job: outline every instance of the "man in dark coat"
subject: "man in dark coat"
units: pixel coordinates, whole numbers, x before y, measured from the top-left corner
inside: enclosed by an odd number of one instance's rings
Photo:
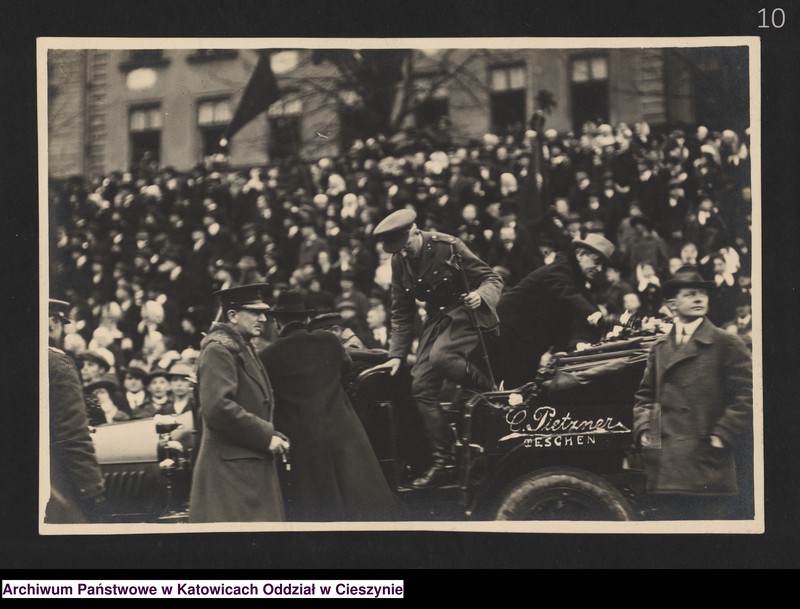
[[[442,233],[419,230],[414,222],[417,216],[412,210],[402,209],[387,216],[373,231],[374,237],[383,241],[384,250],[392,254],[392,290],[390,360],[378,367],[386,367],[394,376],[410,351],[417,312],[416,300],[425,301],[427,317],[422,327],[415,362],[412,371],[412,394],[422,415],[433,461],[431,469],[411,483],[416,488],[438,486],[450,479],[453,472],[453,437],[446,423],[439,399],[445,379],[468,390],[485,390],[494,388],[490,373],[482,364],[480,354],[481,332],[493,332],[499,324],[495,308],[503,287],[502,279],[484,262],[478,258],[457,238]]]
[[[653,345],[642,382],[635,398],[633,434],[643,449],[648,492],[658,495],[658,511],[663,519],[714,519],[742,516],[734,512],[744,506],[734,498],[741,492],[752,498],[752,480],[745,482],[750,488],[738,488],[745,477],[738,472],[735,462],[738,455],[740,469],[752,471],[752,453],[749,462],[744,457],[752,440],[752,361],[748,351],[740,338],[714,326],[706,317],[709,299],[708,292],[714,282],[704,281],[695,267],[684,266],[663,286],[668,305],[676,313],[674,330]]]
[[[277,322],[279,338],[260,353],[260,357],[273,383],[276,401],[275,422],[292,440],[290,488],[286,490],[288,519],[292,521],[330,521],[397,520],[398,511],[395,498],[387,483],[365,431],[342,386],[342,374],[351,361],[347,352],[333,333],[322,330],[309,330],[305,324],[311,311],[305,309],[301,293],[294,291],[280,292],[276,306],[268,312]]]
[[[494,356],[498,381],[504,380],[506,389],[517,387],[533,380],[536,376],[541,358],[551,348],[557,351],[567,348],[576,322],[588,326],[598,326],[603,314],[592,301],[586,284],[600,279],[604,266],[609,264],[615,246],[601,235],[590,233],[585,238],[572,241],[573,253],[567,256],[559,254],[552,263],[536,269],[517,284],[503,293],[497,307],[500,324],[500,334]]]
[[[276,461],[289,447],[286,437],[276,431],[272,422],[274,399],[270,381],[251,343],[252,339],[261,335],[266,318],[264,314],[269,307],[263,300],[264,284],[249,284],[216,292],[225,321],[216,323],[202,342],[197,364],[199,407],[203,431],[193,475],[190,499],[190,522],[283,521],[285,517]]]
[[[49,346],[48,351],[49,385],[50,469],[50,481],[51,491],[45,514],[45,522],[55,524],[87,523],[99,519],[104,503],[104,481],[96,459],[94,446],[90,436],[86,410],[81,383],[74,362],[61,348],[69,303],[51,298],[49,304]]]

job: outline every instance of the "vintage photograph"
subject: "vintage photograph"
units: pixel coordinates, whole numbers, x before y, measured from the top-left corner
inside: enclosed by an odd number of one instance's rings
[[[764,532],[760,205],[760,41],[754,37],[700,38],[243,39],[39,38],[37,51],[40,179],[40,535],[176,532],[420,530],[425,531],[759,533]]]

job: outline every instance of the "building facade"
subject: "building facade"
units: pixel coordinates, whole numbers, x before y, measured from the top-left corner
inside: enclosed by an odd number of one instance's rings
[[[613,124],[645,120],[653,127],[703,123],[713,129],[748,127],[747,48],[719,47],[705,49],[638,48],[632,49],[467,49],[413,50],[408,55],[397,83],[391,120],[396,128],[424,128],[446,117],[454,142],[463,143],[489,132],[501,133],[525,130],[535,109],[545,110],[546,126],[562,131],[579,131],[586,120],[601,120]],[[213,49],[121,50],[50,50],[48,57],[48,153],[50,176],[95,175],[135,167],[144,157],[183,172],[219,150],[218,141],[233,114],[258,59],[256,50]],[[271,63],[283,96],[234,135],[226,152],[232,167],[258,166],[293,153],[309,160],[336,154],[359,133],[352,120],[364,97],[332,61],[317,61],[310,49],[273,52]]]

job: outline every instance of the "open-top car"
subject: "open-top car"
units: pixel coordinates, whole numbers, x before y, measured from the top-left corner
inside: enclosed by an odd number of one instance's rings
[[[627,520],[645,518],[650,510],[642,498],[645,478],[636,463],[632,434],[633,397],[643,374],[649,349],[658,334],[641,331],[608,339],[580,351],[556,355],[533,381],[520,387],[474,394],[457,404],[442,403],[456,442],[457,458],[453,483],[439,488],[415,489],[408,483],[428,466],[420,418],[410,394],[410,376],[407,369],[392,378],[385,369],[362,371],[349,385],[350,398],[364,425],[388,481],[402,499],[407,520]],[[97,426],[92,434],[106,481],[110,521],[185,521],[190,508],[188,501],[196,436],[191,412],[175,417],[168,416]],[[381,362],[381,355],[372,352],[370,364]]]

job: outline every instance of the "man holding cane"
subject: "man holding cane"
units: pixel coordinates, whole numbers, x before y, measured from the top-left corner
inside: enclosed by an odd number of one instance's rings
[[[190,502],[190,522],[284,521],[285,515],[276,461],[284,458],[290,446],[287,438],[276,430],[272,422],[275,402],[271,382],[255,351],[251,341],[263,331],[269,306],[262,300],[266,284],[250,284],[214,292],[220,301],[222,321],[217,322],[202,341],[197,366],[199,409],[203,430],[197,459],[193,472]]]
[[[409,209],[403,209],[390,214],[374,229],[373,236],[383,242],[384,251],[392,254],[392,279],[391,336],[388,361],[374,369],[387,368],[394,376],[409,353],[412,343],[417,300],[425,302],[427,316],[422,328],[415,362],[412,371],[412,394],[421,413],[432,458],[431,468],[411,484],[416,488],[433,487],[448,483],[454,472],[453,438],[446,424],[439,400],[443,381],[448,380],[470,390],[491,390],[494,383],[480,332],[494,332],[499,323],[495,310],[503,285],[502,279],[484,262],[475,256],[460,239],[438,232],[420,230],[415,224],[416,213]]]

